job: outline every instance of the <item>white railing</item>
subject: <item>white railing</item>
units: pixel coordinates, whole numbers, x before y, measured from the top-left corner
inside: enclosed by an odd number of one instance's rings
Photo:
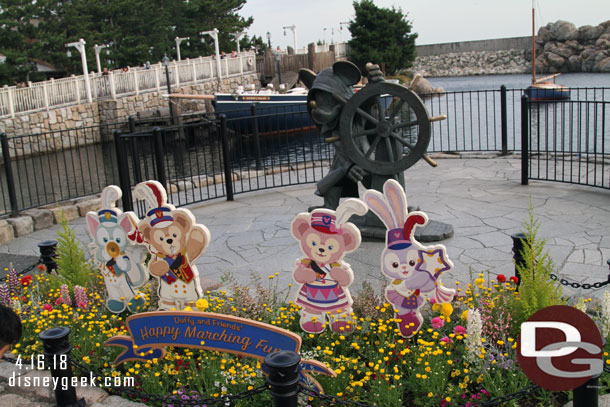
[[[349,51],[349,47],[347,43],[343,42],[344,43],[335,43],[334,46],[335,58],[337,58],[346,57]]]
[[[87,96],[84,75],[29,84],[30,86],[21,88],[5,86],[0,89],[0,117],[13,117],[18,114],[28,113],[57,107],[73,105],[86,102]],[[114,98],[148,92],[161,92],[166,93],[167,85],[165,67],[160,63],[153,65],[148,69],[141,67],[130,69],[126,72],[111,72],[107,75],[90,74],[92,100]],[[176,87],[209,81],[218,78],[216,62],[213,57],[199,57],[201,58],[171,62],[168,66],[168,70],[171,86]],[[221,78],[256,73],[255,54],[249,51],[240,53],[237,57],[226,57],[220,61]]]

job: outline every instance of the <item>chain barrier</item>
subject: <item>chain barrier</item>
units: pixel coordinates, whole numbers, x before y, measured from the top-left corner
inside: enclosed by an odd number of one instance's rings
[[[114,386],[105,388],[109,393],[124,394],[144,402],[151,401],[162,403],[164,405],[185,406],[204,405],[208,407],[232,405],[234,401],[253,397],[254,395],[266,392],[269,388],[268,384],[264,383],[255,388],[241,393],[228,395],[223,395],[217,398],[192,398],[187,393],[188,399],[182,399],[180,395],[172,396],[163,396],[152,395],[138,389],[122,386]],[[73,359],[70,354],[68,361],[72,367],[87,375],[91,375],[94,377],[102,377],[103,375],[97,373]]]
[[[597,282],[592,284],[586,283],[582,284],[575,282],[567,281],[569,280],[563,278],[559,279],[557,275],[550,273],[550,279],[554,281],[558,281],[564,286],[568,286],[576,289],[580,288],[585,289],[598,289],[610,284],[610,273],[608,276],[607,280],[602,282]]]
[[[38,264],[34,264],[34,265],[29,266],[24,269],[20,271],[17,271],[17,276],[20,276],[35,269],[36,268]],[[7,279],[8,273],[7,276],[0,276],[0,282],[4,281]]]
[[[319,393],[315,390],[301,385],[299,389],[299,393],[311,398],[324,401],[331,403],[348,406],[367,407],[375,407],[372,405],[366,404],[354,401],[348,400],[343,400],[338,398],[338,396],[332,396]]]

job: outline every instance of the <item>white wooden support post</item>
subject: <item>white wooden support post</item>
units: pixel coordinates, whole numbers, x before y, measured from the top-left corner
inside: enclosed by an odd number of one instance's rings
[[[14,100],[13,93],[15,88],[13,87],[9,87],[6,84],[5,87],[8,87],[8,92],[7,91],[8,97],[9,112],[11,116],[11,117],[15,117]]]
[[[74,74],[72,74],[71,77],[74,84],[76,96],[77,102],[80,102],[80,95],[79,82],[77,78],[76,78]]]
[[[195,61],[191,61],[192,70],[193,74],[193,84],[196,84],[197,82],[197,78],[196,65]]]
[[[240,55],[238,56],[239,60],[239,64],[240,70],[239,68],[240,76],[244,77],[243,76],[243,67],[244,57]]]
[[[209,60],[210,70],[210,75],[209,79],[212,79],[214,75],[213,74],[214,69],[214,65],[212,61],[212,59]]]
[[[228,62],[228,58],[226,56],[224,60],[224,61],[226,76],[229,76]]]
[[[135,89],[136,96],[137,95],[139,94],[139,86],[138,81],[137,72],[134,68],[134,70],[132,70],[133,74],[133,77]]]
[[[160,75],[160,66],[156,66],[158,67],[155,67],[155,83],[157,90],[158,93],[161,93],[160,84],[159,73]]]
[[[43,92],[44,106],[47,111],[49,110],[49,103],[48,96],[47,81],[43,82]]]
[[[177,61],[174,60],[175,78],[176,88],[179,88],[180,86],[179,70],[178,68]]]
[[[108,76],[111,96],[113,100],[116,100],[116,94],[115,81],[114,72],[112,71],[110,71]]]

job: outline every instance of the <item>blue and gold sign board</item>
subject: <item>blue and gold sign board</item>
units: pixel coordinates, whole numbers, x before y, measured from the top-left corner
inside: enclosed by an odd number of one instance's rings
[[[183,311],[160,312],[158,311],[135,314],[128,317],[125,324],[130,335],[121,335],[109,339],[104,344],[110,346],[116,346],[126,348],[115,360],[115,365],[128,361],[149,361],[155,358],[160,359],[164,357],[166,346],[211,350],[230,353],[258,359],[262,362],[267,355],[280,350],[290,350],[298,353],[301,346],[301,337],[293,332],[267,324],[247,319],[215,313]],[[320,385],[305,373],[313,372],[336,377],[335,372],[323,363],[313,360],[301,360],[302,380],[314,385],[322,392]]]

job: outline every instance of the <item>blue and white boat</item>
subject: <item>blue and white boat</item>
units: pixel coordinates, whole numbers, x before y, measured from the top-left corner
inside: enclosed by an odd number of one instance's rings
[[[224,114],[227,118],[227,124],[230,128],[243,134],[251,134],[255,131],[254,122],[254,114],[256,117],[259,134],[287,132],[312,128],[314,125],[307,111],[307,89],[303,88],[292,89],[285,93],[279,93],[272,90],[248,91],[238,88],[237,93],[217,93],[212,103],[216,114]]]

